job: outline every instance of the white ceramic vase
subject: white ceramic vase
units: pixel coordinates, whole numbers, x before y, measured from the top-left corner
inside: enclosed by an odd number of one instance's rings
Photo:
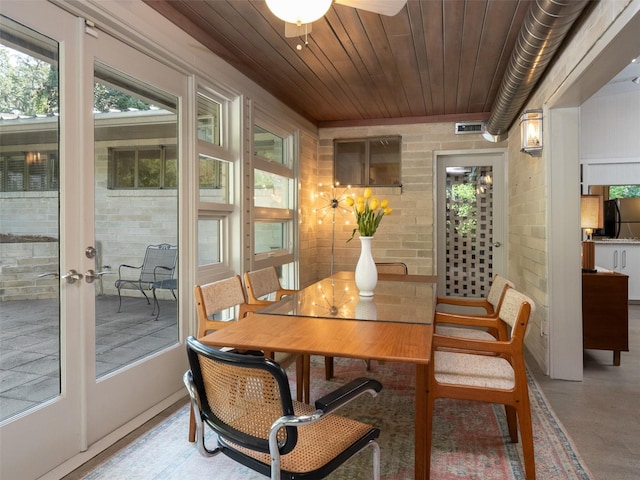
[[[370,297],[374,295],[373,289],[374,290],[378,279],[376,266],[371,253],[371,243],[374,237],[366,237],[360,236],[361,248],[360,256],[355,269],[355,282],[359,291],[359,295],[363,297]]]

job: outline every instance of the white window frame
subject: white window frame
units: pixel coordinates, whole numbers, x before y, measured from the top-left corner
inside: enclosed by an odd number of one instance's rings
[[[195,224],[195,235],[198,239],[197,225],[199,220],[208,220],[217,219],[221,221],[220,230],[220,263],[198,265],[197,269],[198,283],[204,283],[227,277],[233,272],[233,260],[230,245],[230,239],[234,234],[232,216],[238,212],[236,189],[236,182],[238,181],[236,157],[231,140],[231,129],[230,122],[232,117],[230,113],[232,100],[199,83],[194,100],[194,116],[196,152],[195,158],[196,166],[196,173],[195,177],[198,187],[195,201],[197,206],[197,220]],[[221,203],[199,200],[199,165],[201,155],[217,160],[229,163],[228,190],[228,203]],[[200,139],[197,134],[198,112],[198,95],[203,95],[212,101],[220,104],[220,146]]]
[[[283,139],[283,145],[284,159],[283,163],[272,161],[254,154],[253,141],[253,127],[252,130],[252,161],[251,184],[253,189],[255,169],[287,178],[293,183],[289,190],[288,209],[256,207],[252,197],[252,224],[273,222],[278,223],[285,223],[286,244],[285,248],[267,252],[255,253],[255,227],[251,234],[251,250],[253,254],[253,264],[252,269],[258,269],[270,266],[280,266],[295,262],[296,254],[295,242],[296,236],[296,226],[298,198],[297,191],[297,173],[294,167],[297,163],[297,148],[296,133],[288,130],[257,108],[253,124]],[[294,284],[294,278],[289,278],[288,283]]]

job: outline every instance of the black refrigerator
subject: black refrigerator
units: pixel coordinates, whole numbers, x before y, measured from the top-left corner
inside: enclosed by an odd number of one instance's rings
[[[610,200],[604,201],[603,219],[604,221],[604,236],[611,238],[640,238],[640,198],[624,198],[622,199]]]

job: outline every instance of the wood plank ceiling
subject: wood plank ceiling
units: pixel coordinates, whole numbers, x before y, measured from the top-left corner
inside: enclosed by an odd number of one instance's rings
[[[395,16],[389,17],[334,3],[323,18],[313,23],[307,46],[299,50],[295,47],[304,42],[304,37],[284,38],[284,23],[273,15],[262,0],[143,0],[149,5],[301,115],[319,126],[338,126],[449,120],[476,120],[488,118],[497,92],[528,9],[533,0],[408,0],[407,5]]]

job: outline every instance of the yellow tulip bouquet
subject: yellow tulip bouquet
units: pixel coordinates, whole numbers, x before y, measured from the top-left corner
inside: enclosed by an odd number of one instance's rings
[[[353,229],[352,235],[347,242],[351,241],[355,235],[356,231],[363,237],[369,237],[374,235],[384,215],[390,215],[392,210],[388,205],[388,200],[385,199],[380,202],[377,198],[373,197],[371,188],[366,187],[362,196],[358,196],[355,200],[351,195],[346,198],[346,203],[353,208],[356,218],[357,228]]]

